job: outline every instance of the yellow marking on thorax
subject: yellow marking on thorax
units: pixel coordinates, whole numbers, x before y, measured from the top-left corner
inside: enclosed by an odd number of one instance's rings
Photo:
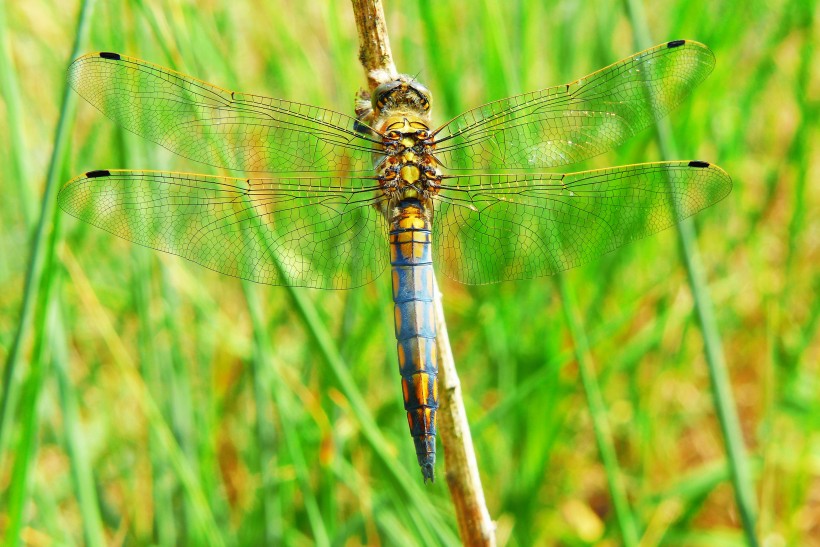
[[[412,132],[416,130],[412,124],[420,124],[425,127],[429,127],[429,119],[425,117],[419,116],[417,112],[406,110],[391,110],[389,116],[377,121],[375,129],[382,133],[386,132],[389,128],[404,132]],[[413,139],[404,139],[401,142],[404,146],[413,146]],[[412,141],[409,145],[405,141]]]
[[[406,165],[401,168],[400,173],[402,179],[409,184],[413,184],[419,180],[420,172],[417,166],[413,165]]]

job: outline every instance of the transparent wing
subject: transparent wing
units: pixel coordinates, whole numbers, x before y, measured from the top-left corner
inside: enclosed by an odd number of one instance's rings
[[[330,171],[335,172],[372,172],[374,162],[372,154],[379,147],[376,141],[355,129],[363,128],[355,119],[340,113],[302,104],[226,90],[162,67],[114,53],[96,53],[83,56],[74,61],[68,70],[68,83],[84,98],[107,116],[125,128],[184,157],[213,166],[252,172]]]
[[[348,179],[325,177],[242,179],[168,172],[111,170],[89,172],[66,183],[58,197],[61,208],[76,217],[133,242],[184,257],[216,271],[261,283],[339,289],[355,287],[369,282],[383,271],[387,262],[387,224],[374,205],[379,202],[372,178]]]
[[[449,169],[490,169],[495,170],[551,167],[575,163],[597,155],[620,144],[664,115],[683,101],[693,89],[708,76],[714,65],[714,55],[705,45],[691,41],[677,40],[648,49],[571,83],[500,100],[463,113],[438,130],[436,157]]]
[[[446,177],[434,204],[433,235],[437,266],[446,275],[463,283],[480,284],[550,275],[580,265],[625,244],[657,232],[721,200],[731,191],[731,178],[721,169],[704,161],[651,163],[566,174],[484,174]]]

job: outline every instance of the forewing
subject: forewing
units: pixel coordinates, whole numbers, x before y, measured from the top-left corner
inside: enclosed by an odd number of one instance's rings
[[[184,257],[219,272],[265,284],[339,289],[355,287],[371,281],[383,271],[387,262],[387,224],[372,204],[379,201],[372,179],[342,179],[333,177],[241,179],[167,172],[111,170],[91,172],[67,182],[59,194],[59,205],[68,213],[116,235],[139,244]]]
[[[96,53],[77,58],[68,69],[68,83],[85,99],[121,126],[184,157],[210,165],[251,172],[329,171],[334,172],[370,172],[373,167],[373,150],[379,147],[373,138],[355,130],[362,127],[350,116],[312,106],[277,99],[229,91],[176,72],[137,59],[110,53]]]
[[[500,100],[466,112],[447,123],[437,134],[437,158],[449,169],[510,169],[545,168],[575,163],[597,155],[620,144],[664,115],[683,101],[695,87],[709,75],[714,65],[714,56],[706,46],[697,42],[679,40],[650,48],[571,83]]]
[[[731,179],[722,169],[703,161],[650,163],[568,174],[470,175],[446,177],[434,204],[433,235],[438,269],[450,277],[464,283],[480,284],[550,275],[580,265],[634,240],[653,234],[721,200],[731,191]]]

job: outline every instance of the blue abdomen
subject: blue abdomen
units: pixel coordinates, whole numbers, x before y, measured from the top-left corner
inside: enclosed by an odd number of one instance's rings
[[[435,342],[436,334],[433,303],[434,291],[430,225],[419,200],[408,199],[400,202],[394,210],[389,237],[391,257],[395,328],[404,404],[419,463],[425,479],[433,480],[435,459],[436,414],[438,407],[437,377],[438,361]]]

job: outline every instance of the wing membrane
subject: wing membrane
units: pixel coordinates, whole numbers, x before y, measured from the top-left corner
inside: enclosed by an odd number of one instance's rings
[[[356,131],[356,120],[343,114],[303,104],[226,90],[185,75],[137,59],[110,53],[96,53],[77,58],[68,69],[68,82],[85,99],[121,126],[180,155],[209,165],[251,172],[292,172],[296,171],[373,172],[373,151],[379,147],[375,141]]]
[[[484,174],[447,177],[437,198],[433,220],[433,235],[438,268],[451,278],[469,284],[480,284],[550,275],[580,265],[625,244],[657,232],[719,201],[731,191],[731,179],[721,168],[704,162],[661,162],[566,174]]]
[[[181,256],[221,273],[267,284],[343,289],[368,283],[384,270],[388,259],[386,222],[373,205],[379,201],[371,178],[343,179],[332,177],[317,177],[261,179],[241,179],[167,172],[113,170],[91,172],[67,182],[59,194],[59,204],[68,213],[125,239],[153,248]]]
[[[571,83],[496,101],[461,114],[439,130],[437,156],[444,165],[451,169],[488,169],[497,170],[553,167],[575,163],[597,155],[620,144],[664,115],[685,99],[693,88],[708,76],[714,65],[714,55],[705,45],[696,42],[679,40],[650,48]]]

